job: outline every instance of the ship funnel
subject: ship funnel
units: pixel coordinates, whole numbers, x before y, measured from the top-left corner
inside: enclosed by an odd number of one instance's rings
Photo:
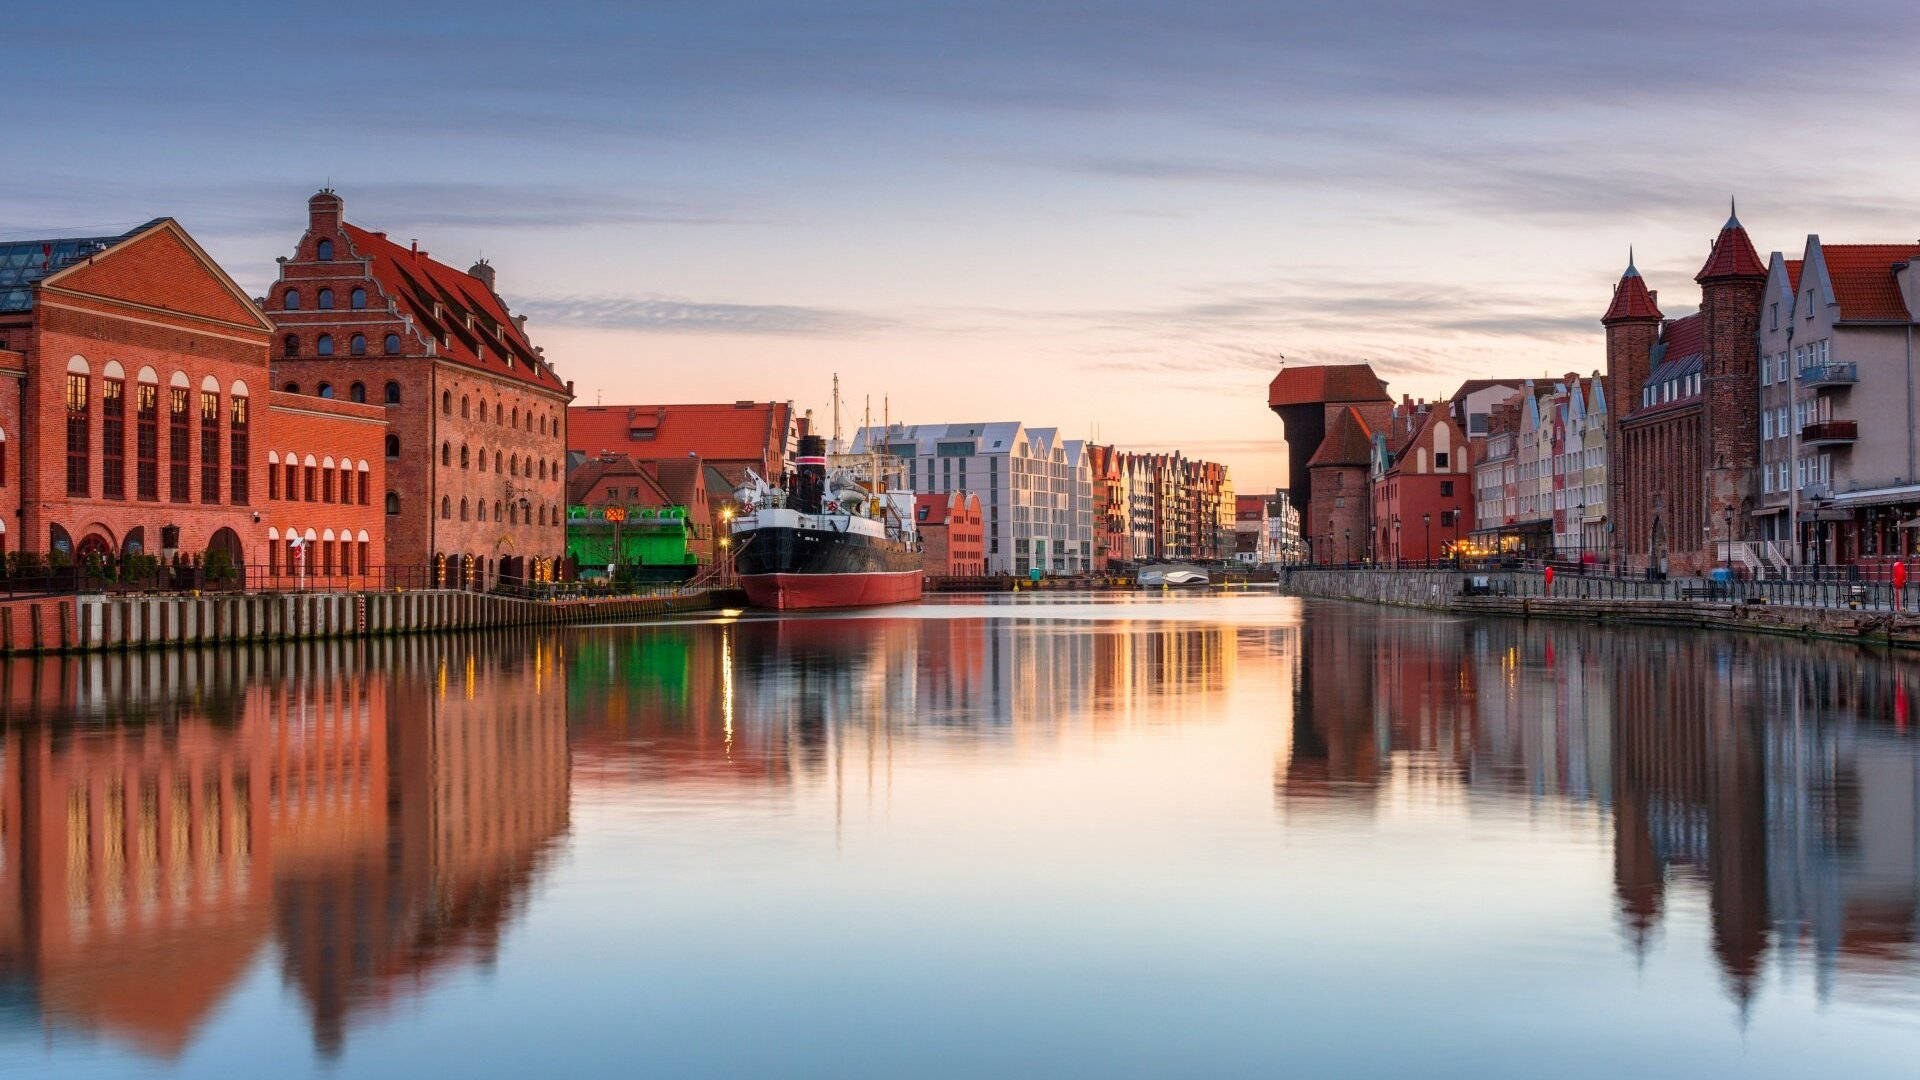
[[[825,438],[809,434],[799,438],[795,460],[796,470],[792,505],[802,513],[818,514],[821,509],[825,486],[827,460]]]

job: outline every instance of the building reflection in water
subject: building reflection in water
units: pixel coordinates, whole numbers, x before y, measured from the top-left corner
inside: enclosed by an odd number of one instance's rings
[[[584,631],[574,644],[568,688],[575,782],[584,789],[606,785],[665,784],[787,791],[797,779],[827,777],[850,747],[884,754],[895,739],[941,739],[959,733],[971,744],[991,746],[1053,740],[1075,730],[1113,731],[1150,712],[1156,722],[1217,708],[1233,675],[1235,630],[1226,624],[1089,623],[1040,618],[948,619],[846,617],[725,621],[703,626],[663,626]]]
[[[1295,678],[1292,739],[1275,770],[1275,793],[1284,814],[1377,814],[1383,803],[1451,789],[1469,805],[1593,815],[1611,827],[1617,912],[1623,938],[1638,953],[1651,949],[1676,897],[1701,898],[1709,918],[1711,944],[1729,996],[1746,1011],[1770,960],[1810,964],[1822,999],[1838,991],[1878,992],[1913,978],[1920,955],[1920,747],[1909,730],[1911,702],[1920,690],[1920,666],[1852,648],[1763,637],[1595,628],[1563,623],[1447,620],[1344,609],[1341,617],[1314,618],[1309,606]]]
[[[159,1056],[175,1057],[270,942],[310,1013],[316,1047],[337,1053],[354,1017],[421,988],[436,971],[491,962],[503,931],[567,822],[569,784],[561,658],[549,639],[473,636],[13,662],[5,672],[0,748],[0,985],[42,1023],[109,1034]]]

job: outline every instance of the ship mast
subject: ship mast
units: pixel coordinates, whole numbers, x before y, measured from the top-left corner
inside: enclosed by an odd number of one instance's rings
[[[833,389],[832,394],[833,436],[832,452],[836,454],[843,452],[841,438],[840,401],[839,380],[837,372],[833,374],[832,383]]]

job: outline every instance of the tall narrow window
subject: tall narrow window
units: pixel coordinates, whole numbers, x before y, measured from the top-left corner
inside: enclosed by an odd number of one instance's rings
[[[369,553],[370,543],[367,539],[357,540],[358,556],[358,572],[362,575],[369,574]]]
[[[105,498],[124,499],[125,441],[124,380],[108,378],[103,382],[103,462],[102,493]]]
[[[334,469],[328,468],[323,470],[322,489],[322,501],[330,503],[335,501]]]
[[[218,391],[203,391],[200,396],[201,498],[203,503],[216,503],[220,502],[221,480],[220,456],[221,450],[221,406]]]
[[[90,375],[70,372],[67,377],[67,493],[72,496],[86,497],[90,492]]]
[[[230,500],[234,505],[242,506],[250,504],[249,446],[249,398],[236,394],[229,400]]]
[[[369,504],[369,472],[363,468],[357,475],[357,504],[364,506]]]
[[[293,456],[289,455],[284,466],[283,498],[288,501],[299,501],[298,485],[299,467]]]
[[[190,453],[191,427],[189,390],[174,386],[170,391],[169,433],[169,499],[174,502],[190,502]]]
[[[144,382],[137,385],[136,391],[137,497],[142,500],[153,501],[158,499],[158,387]]]
[[[268,494],[269,500],[277,500],[281,498],[280,481],[281,472],[277,458],[270,452],[266,469],[269,485]]]
[[[318,467],[313,465],[306,465],[305,470],[305,501],[312,502],[318,501],[319,490],[318,485]]]

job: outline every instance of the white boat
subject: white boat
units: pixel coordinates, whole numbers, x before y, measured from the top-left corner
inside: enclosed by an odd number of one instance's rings
[[[1211,578],[1205,571],[1189,566],[1166,565],[1144,567],[1137,573],[1136,583],[1143,587],[1196,587],[1210,585]]]

